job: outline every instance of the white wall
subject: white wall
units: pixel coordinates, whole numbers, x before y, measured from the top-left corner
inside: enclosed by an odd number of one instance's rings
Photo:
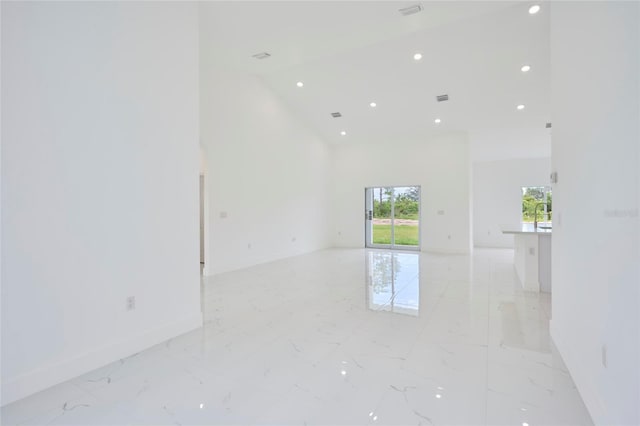
[[[473,185],[473,241],[475,247],[495,247],[514,248],[513,235],[506,235],[501,232],[503,226],[514,227],[520,227],[522,215],[522,195],[521,188],[525,186],[549,186],[550,158],[540,158],[538,159],[527,159],[483,162],[475,162],[472,167]]]
[[[640,121],[640,35],[639,30],[640,14],[638,2],[551,2],[552,95],[553,116],[552,167],[558,174],[558,183],[554,185],[553,298],[551,333],[596,424],[607,425],[640,425],[640,298],[638,201]],[[602,346],[607,348],[607,368],[602,363]]]
[[[505,160],[541,158],[549,158],[551,154],[551,129],[544,128],[546,123],[541,121],[537,128],[490,128],[474,129],[469,131],[470,149],[470,155],[472,162],[480,162]]]
[[[332,234],[334,245],[340,247],[363,247],[365,242],[364,225],[365,187],[416,185],[421,185],[421,250],[451,253],[468,253],[470,249],[470,170],[468,141],[465,133],[455,133],[422,143],[364,144],[349,144],[348,140],[342,145],[334,147],[333,160],[332,206],[333,216]],[[438,214],[439,210],[445,211],[443,215]]]
[[[329,175],[329,151],[327,145],[297,119],[262,81],[255,77],[231,71],[226,71],[217,66],[215,52],[203,42],[201,60],[201,124],[202,144],[206,152],[208,172],[207,180],[209,203],[209,248],[207,274],[214,274],[326,248],[329,244],[327,234],[330,207],[327,202]],[[207,40],[206,33],[202,39]]]
[[[2,2],[2,292],[2,392],[4,404],[142,349],[201,325],[198,261],[198,40],[197,8],[193,4],[89,2],[52,3]],[[125,311],[126,297],[137,297],[136,310]]]

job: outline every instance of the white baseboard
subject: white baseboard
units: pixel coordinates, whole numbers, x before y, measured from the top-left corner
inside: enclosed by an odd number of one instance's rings
[[[515,249],[514,244],[504,245],[500,245],[482,244],[474,244],[474,248],[480,248],[499,249]]]
[[[447,255],[445,254],[458,255],[468,255],[472,252],[471,251],[470,249],[453,249],[431,248],[423,248],[422,247],[421,252],[433,254],[442,254]]]
[[[201,327],[203,322],[202,313],[198,314],[147,332],[118,343],[96,349],[76,357],[64,360],[44,366],[2,382],[2,406],[8,404],[55,385],[66,381],[115,361],[129,356],[174,337]]]
[[[551,338],[557,349],[574,382],[579,393],[595,425],[604,424],[601,420],[605,418],[606,409],[605,404],[599,396],[594,383],[589,377],[577,373],[575,367],[578,363],[572,356],[570,351],[566,350],[564,340],[560,337],[556,326],[554,326],[554,322],[552,318],[550,321],[550,332]]]

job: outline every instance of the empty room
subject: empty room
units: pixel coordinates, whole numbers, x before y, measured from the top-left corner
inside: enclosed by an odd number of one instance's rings
[[[1,44],[1,281],[0,422],[4,425],[640,425],[640,3],[632,1],[515,1],[78,1],[1,1]]]

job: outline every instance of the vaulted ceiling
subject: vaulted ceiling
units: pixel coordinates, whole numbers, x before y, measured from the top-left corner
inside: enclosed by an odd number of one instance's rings
[[[297,116],[330,143],[397,143],[422,141],[439,134],[466,130],[471,136],[473,157],[481,159],[548,156],[550,151],[550,132],[544,125],[550,121],[549,48],[549,15],[544,3],[536,15],[528,12],[533,2],[300,2],[217,2],[201,4],[201,27],[204,48],[209,50],[221,64],[239,71],[259,75],[291,108]],[[398,9],[420,3],[423,11],[403,17]],[[272,55],[262,61],[251,56],[261,51]],[[448,102],[436,102],[436,95],[449,94]],[[532,67],[527,73],[520,70],[523,64]],[[342,118],[332,118],[331,112],[341,112]],[[414,53],[422,54],[422,60],[414,60]]]

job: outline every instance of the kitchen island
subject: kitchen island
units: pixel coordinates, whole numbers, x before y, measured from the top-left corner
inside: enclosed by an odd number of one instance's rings
[[[540,224],[536,227],[531,223],[523,223],[520,228],[514,227],[506,227],[502,229],[503,234],[513,234],[515,251],[514,260],[516,272],[525,291],[538,292],[551,292],[551,226],[547,224]]]

